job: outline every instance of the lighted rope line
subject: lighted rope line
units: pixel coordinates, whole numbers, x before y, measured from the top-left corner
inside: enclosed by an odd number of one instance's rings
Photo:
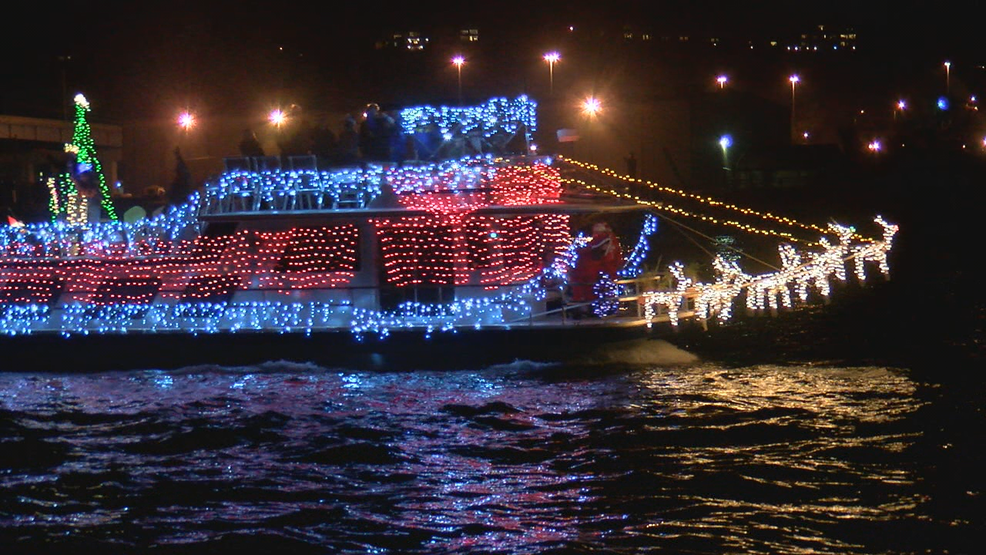
[[[634,178],[618,174],[612,170],[601,168],[595,165],[578,161],[559,155],[559,159],[584,170],[597,172],[603,175],[629,183],[634,183],[644,185],[651,189],[688,198],[714,206],[743,213],[745,215],[756,216],[766,220],[771,220],[794,227],[800,227],[807,230],[818,232],[824,235],[832,231],[813,224],[807,224],[793,219],[730,204],[710,198],[660,185],[646,180]],[[863,241],[872,241],[872,239],[856,235],[855,239]],[[627,198],[640,201],[639,197],[627,195]]]
[[[644,180],[618,174],[614,171],[592,164],[588,164],[559,156],[566,162],[582,169],[594,172],[629,183],[636,183],[645,185],[650,188],[658,191],[665,192],[699,201],[710,205],[740,212],[746,215],[752,215],[808,230],[828,234],[829,230],[813,224],[806,224],[790,218],[778,216],[773,214],[760,212],[749,208],[745,208],[730,204],[707,197],[675,189]]]
[[[701,236],[706,239],[714,242],[714,238],[681,223],[664,215],[665,220],[675,225]],[[761,260],[740,250],[727,245],[725,247],[743,256],[760,263],[770,268],[779,269],[774,265]],[[696,243],[696,245],[708,254],[714,254],[709,251]]]
[[[691,212],[666,203],[642,200],[637,197],[611,190],[579,180],[573,180],[569,178],[561,178],[563,183],[579,185],[587,189],[616,197],[634,201],[641,205],[650,207],[656,210],[671,212],[680,215],[718,225],[734,227],[748,233],[779,237],[790,241],[814,245],[818,243],[800,239],[786,232],[766,230],[757,228],[750,225],[731,220],[720,220],[710,216]]]
[[[664,202],[649,201],[628,193],[621,193],[582,181],[569,178],[565,178],[565,183],[573,183],[598,192],[612,195],[644,205],[666,210],[690,217],[699,219],[719,225],[724,225],[736,227],[747,232],[782,237],[789,240],[811,244],[818,244],[817,241],[802,240],[786,232],[759,229],[751,225],[731,220],[718,220],[711,216],[697,214]],[[859,236],[860,240],[869,240]],[[743,213],[747,216],[752,214]]]

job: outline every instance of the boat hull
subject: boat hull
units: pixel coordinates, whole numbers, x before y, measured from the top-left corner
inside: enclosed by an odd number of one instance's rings
[[[168,333],[100,334],[62,336],[49,334],[0,337],[0,348],[9,355],[0,365],[3,371],[85,372],[144,369],[172,369],[205,365],[230,366],[249,366],[271,361],[286,361],[315,364],[321,367],[393,371],[416,370],[477,369],[493,365],[525,361],[548,363],[581,363],[634,362],[640,353],[621,359],[625,347],[642,348],[640,343],[665,337],[671,332],[639,326],[601,326],[585,325],[560,328],[476,329],[426,333],[422,331],[395,331],[383,338],[371,334],[360,338],[348,331],[315,332],[311,334],[250,332],[203,334]],[[687,362],[687,358],[671,357],[671,363]]]

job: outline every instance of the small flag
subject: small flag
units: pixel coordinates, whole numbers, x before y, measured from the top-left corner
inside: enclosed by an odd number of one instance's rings
[[[579,135],[577,129],[566,129],[557,129],[557,134],[558,142],[574,142],[579,140]]]

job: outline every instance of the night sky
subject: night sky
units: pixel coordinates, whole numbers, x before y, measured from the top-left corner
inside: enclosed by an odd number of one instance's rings
[[[353,95],[352,88],[389,85],[387,73],[367,60],[375,52],[373,44],[389,32],[419,29],[426,34],[472,26],[480,28],[484,42],[500,40],[502,50],[534,51],[549,46],[547,38],[571,23],[588,32],[612,32],[628,22],[648,26],[658,31],[745,37],[799,29],[822,22],[854,25],[868,42],[868,55],[889,64],[874,63],[873,71],[948,57],[957,69],[983,63],[983,47],[977,44],[972,4],[927,1],[895,2],[748,2],[697,1],[683,2],[473,2],[360,3],[178,2],[87,3],[33,3],[20,6],[21,16],[6,18],[3,45],[5,57],[0,113],[44,117],[61,117],[67,98],[80,90],[94,103],[94,120],[153,119],[170,115],[176,105],[185,105],[208,112],[227,113],[253,108],[283,92],[288,84],[318,99]],[[448,67],[440,67],[414,81],[393,80],[393,85],[407,88],[414,83],[447,78]],[[510,68],[494,68],[490,63],[486,72],[509,79]]]

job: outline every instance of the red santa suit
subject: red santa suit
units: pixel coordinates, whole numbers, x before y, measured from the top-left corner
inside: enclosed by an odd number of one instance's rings
[[[570,275],[570,279],[573,302],[589,302],[596,298],[593,288],[599,279],[601,273],[605,274],[614,279],[622,261],[622,254],[620,244],[612,230],[605,224],[596,224],[593,228],[593,236],[589,243],[578,250],[576,264]]]

